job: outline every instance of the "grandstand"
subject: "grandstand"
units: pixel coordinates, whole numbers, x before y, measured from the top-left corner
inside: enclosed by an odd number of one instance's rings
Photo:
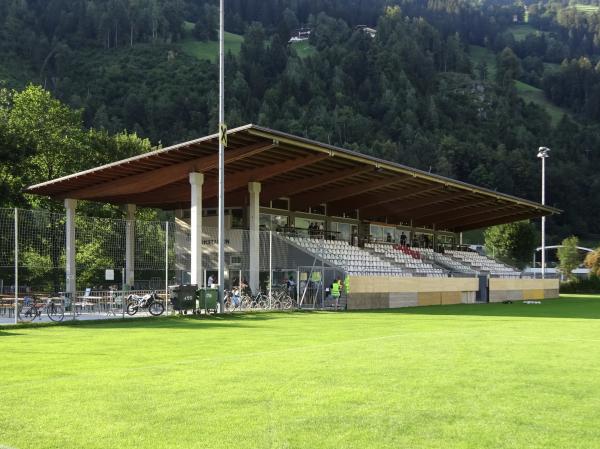
[[[558,209],[381,159],[255,125],[248,125],[228,131],[228,145],[225,155],[225,181],[226,233],[245,231],[244,238],[233,241],[228,259],[230,268],[248,273],[251,290],[259,289],[263,278],[272,278],[272,271],[265,274],[264,249],[268,244],[262,231],[278,233],[291,249],[280,248],[270,270],[294,269],[293,263],[320,261],[341,269],[355,281],[348,308],[388,307],[415,303],[419,305],[482,300],[484,285],[498,290],[493,298],[500,298],[504,291],[533,291],[520,296],[553,296],[557,283],[518,283],[519,272],[487,257],[458,249],[463,231],[559,213]],[[65,201],[66,213],[66,268],[67,292],[74,292],[77,284],[75,265],[75,210],[78,199],[126,206],[127,220],[134,220],[136,208],[155,208],[168,211],[189,225],[189,233],[181,241],[189,245],[189,266],[184,267],[192,284],[202,284],[206,268],[203,255],[216,240],[204,230],[216,227],[216,209],[218,202],[218,135],[215,134],[29,187],[26,192]],[[135,232],[125,235],[127,284],[134,282]],[[511,278],[510,282],[484,282],[476,276]],[[311,229],[319,229],[322,239],[311,235]],[[307,257],[293,258],[288,255],[299,251]],[[433,251],[442,247],[447,249],[444,253]]]

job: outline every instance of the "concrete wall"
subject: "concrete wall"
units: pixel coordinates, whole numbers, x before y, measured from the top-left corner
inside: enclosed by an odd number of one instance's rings
[[[546,298],[557,298],[559,295],[559,279],[503,279],[491,278],[489,281],[489,292],[490,302],[501,302],[505,300],[538,300]]]
[[[348,300],[348,310],[371,309],[380,309],[432,305],[471,303],[475,301],[475,293],[478,289],[478,280],[474,278],[434,278],[418,277],[408,278],[394,277],[352,276],[350,282],[350,296]]]
[[[436,278],[416,277],[408,278],[379,276],[352,276],[350,282],[350,296],[348,300],[348,310],[398,308],[402,307],[474,303],[479,286],[477,278]],[[559,279],[504,279],[490,278],[489,283],[489,290],[490,302],[501,302],[505,300],[533,300],[558,297]]]

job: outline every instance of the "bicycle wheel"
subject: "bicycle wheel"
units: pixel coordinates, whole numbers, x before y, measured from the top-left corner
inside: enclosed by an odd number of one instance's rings
[[[64,317],[64,309],[62,305],[63,304],[57,304],[51,303],[47,308],[47,314],[50,320],[57,322],[63,321]]]
[[[34,320],[37,316],[37,308],[33,305],[24,305],[26,306],[21,306],[18,310],[18,317],[19,321],[30,322]]]
[[[253,303],[251,298],[247,296],[243,296],[241,300],[241,308],[244,310],[248,310],[253,308]]]
[[[158,302],[153,302],[148,309],[150,314],[154,316],[158,316],[162,314],[164,311],[164,307],[162,303]]]
[[[128,315],[132,316],[136,314],[138,310],[138,308],[137,304],[133,303],[129,303],[127,306],[127,310],[126,310]]]

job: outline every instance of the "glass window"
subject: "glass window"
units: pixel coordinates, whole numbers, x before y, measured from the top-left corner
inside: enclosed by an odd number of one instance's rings
[[[348,223],[339,223],[338,227],[338,231],[339,233],[337,238],[341,240],[349,242],[351,239],[351,225]]]
[[[370,227],[370,234],[372,239],[374,240],[381,241],[383,238],[383,231],[381,226],[371,224]]]
[[[295,227],[297,228],[307,230],[311,222],[309,219],[297,217],[295,219]]]
[[[272,200],[271,204],[272,208],[278,209],[289,210],[289,199],[283,199],[282,198],[278,199]]]
[[[259,218],[260,222],[260,230],[271,230],[281,232],[288,224],[288,216],[284,215],[277,215],[265,214],[261,213]]]
[[[411,246],[417,246],[423,248],[428,248],[432,247],[433,243],[433,236],[432,234],[424,233],[415,233],[415,237],[413,240],[413,245]]]
[[[318,220],[305,218],[295,217],[295,225],[300,235],[304,235],[309,236],[309,228],[312,225],[316,225],[322,229],[325,229],[325,222],[322,220]],[[310,234],[311,236],[315,234]]]
[[[347,223],[331,222],[331,231],[333,231],[335,238],[339,240],[350,242],[351,238],[351,224]]]
[[[382,240],[388,242],[394,242],[395,237],[394,236],[395,229],[393,227],[383,226],[382,227]]]
[[[313,214],[325,215],[325,205],[321,204],[321,205],[311,207],[310,209]]]
[[[286,228],[288,224],[288,217],[284,215],[273,215],[272,218],[272,224],[274,227],[276,231],[280,232],[284,230],[284,228]]]
[[[241,209],[232,209],[232,220],[231,222],[232,228],[242,228],[244,224],[243,221],[243,210]]]
[[[272,223],[271,220],[271,215],[269,214],[260,214],[259,221],[259,226],[261,230],[271,230]]]
[[[395,241],[398,243],[410,244],[410,231],[408,231],[400,229],[395,229],[394,231]]]

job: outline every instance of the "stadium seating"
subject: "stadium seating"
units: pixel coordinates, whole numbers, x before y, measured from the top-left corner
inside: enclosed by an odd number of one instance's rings
[[[372,275],[443,277],[453,274],[462,274],[473,275],[477,272],[500,277],[518,277],[522,274],[513,268],[475,252],[467,251],[455,251],[449,250],[442,254],[426,248],[417,250],[387,243],[366,243],[364,249],[351,245],[346,241],[326,240],[312,238],[288,236],[288,240],[305,251],[328,263],[341,268],[351,275]]]
[[[420,254],[416,251],[402,246],[383,243],[366,243],[365,247],[381,257],[392,260],[401,266],[407,271],[410,271],[418,276],[439,277],[443,277],[447,275],[442,269],[424,261],[420,258]]]
[[[480,272],[488,273],[494,276],[507,277],[521,277],[521,272],[511,267],[501,263],[491,258],[472,251],[467,251],[447,250],[446,255],[461,263],[469,266],[473,269]]]
[[[445,254],[437,253],[432,249],[427,248],[419,250],[421,253],[424,259],[432,261],[450,271],[454,273],[461,273],[465,274],[474,275],[476,270],[474,270],[469,266],[460,262]]]
[[[286,238],[294,244],[318,258],[322,258],[326,262],[344,269],[350,275],[367,275],[412,276],[411,272],[405,270],[399,265],[362,249],[351,245],[344,241],[327,240],[290,236]]]

